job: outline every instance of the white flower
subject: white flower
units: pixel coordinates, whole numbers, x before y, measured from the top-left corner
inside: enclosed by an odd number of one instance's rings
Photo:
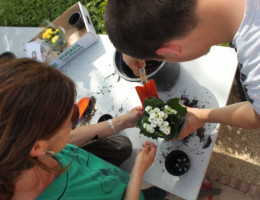
[[[165,126],[161,126],[160,125],[159,130],[163,132],[166,128]]]
[[[158,118],[154,118],[152,123],[157,124],[158,124]]]
[[[164,121],[162,118],[157,118],[158,120],[157,124],[160,125],[162,125]]]
[[[170,127],[166,127],[168,128],[164,129],[163,133],[166,135],[169,135],[170,133]]]
[[[175,115],[177,114],[177,111],[173,109],[171,109],[171,113]]]
[[[147,131],[150,133],[154,133],[155,130],[154,129],[151,125],[148,124],[146,130]]]
[[[156,118],[156,114],[155,113],[151,113],[149,118],[153,119]]]
[[[156,128],[157,126],[158,125],[152,122],[151,125],[153,128]]]
[[[150,115],[153,113],[155,113],[155,112],[152,108],[149,112],[149,116]]]
[[[171,106],[165,105],[164,108],[164,110],[172,114],[177,114],[177,111],[170,107]]]
[[[158,114],[159,117],[163,118],[165,113],[163,111],[159,111]]]
[[[166,127],[170,124],[169,123],[168,121],[164,121],[162,125]]]
[[[150,106],[146,106],[145,110],[147,114],[148,112],[149,114],[149,111],[153,108]]]
[[[165,105],[162,112],[158,107],[153,108],[150,106],[146,106],[145,108],[145,112],[149,114],[148,122],[143,124],[143,126],[147,132],[152,133],[154,133],[156,128],[158,127],[161,132],[166,135],[169,135],[171,132],[171,128],[168,121],[163,121],[166,120],[168,118],[168,114],[175,114],[178,112],[175,110],[167,105]]]
[[[147,125],[149,124],[145,123],[143,125],[144,128],[147,128]]]
[[[158,113],[160,110],[157,106],[156,108],[155,106],[154,111]]]
[[[167,119],[168,118],[168,114],[166,113],[164,113],[163,119]]]

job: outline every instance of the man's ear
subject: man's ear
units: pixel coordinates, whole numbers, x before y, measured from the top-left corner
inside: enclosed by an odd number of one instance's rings
[[[181,48],[181,47],[171,42],[167,43],[163,45],[156,50],[156,54],[161,56],[168,55],[173,55],[175,57],[180,57],[182,53]]]
[[[37,140],[33,146],[30,152],[30,155],[33,157],[42,156],[46,154],[46,149],[47,151],[48,144],[46,140]]]

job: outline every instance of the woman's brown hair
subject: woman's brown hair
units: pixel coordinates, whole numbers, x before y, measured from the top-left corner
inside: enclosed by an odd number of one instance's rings
[[[76,93],[75,85],[73,81],[59,71],[49,66],[31,59],[24,58],[22,59],[13,59],[0,64],[0,155],[1,159],[0,166],[0,199],[10,199],[14,193],[14,185],[16,180],[20,175],[23,170],[30,169],[38,163],[37,159],[30,156],[30,152],[34,144],[38,140],[51,138],[68,117],[74,104]]]

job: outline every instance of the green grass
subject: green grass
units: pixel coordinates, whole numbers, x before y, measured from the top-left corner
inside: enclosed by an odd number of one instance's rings
[[[69,8],[73,5],[79,1],[77,0],[0,0],[0,26],[9,26],[32,27],[36,27],[43,26],[45,19],[52,21],[59,16]],[[80,2],[86,7],[90,15],[96,31],[99,33],[104,34],[105,32],[103,19],[105,7],[107,0],[81,0]]]
[[[223,44],[219,44],[219,46],[230,47],[230,43],[221,43]]]

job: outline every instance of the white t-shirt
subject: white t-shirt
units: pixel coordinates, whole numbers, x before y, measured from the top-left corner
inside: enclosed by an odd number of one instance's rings
[[[245,14],[241,25],[232,41],[232,46],[236,48],[239,65],[239,68],[241,73],[240,80],[242,84],[245,93],[249,102],[252,103],[255,110],[260,115],[260,0],[247,0]]]

